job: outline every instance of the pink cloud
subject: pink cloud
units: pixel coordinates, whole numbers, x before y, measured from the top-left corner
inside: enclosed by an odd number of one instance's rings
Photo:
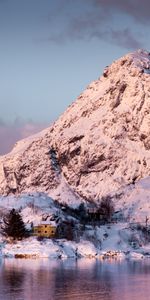
[[[116,0],[90,0],[90,2],[99,8],[105,10],[105,11],[113,13],[113,11],[118,11],[124,14],[128,15],[133,18],[139,23],[145,24],[150,22],[149,16],[150,6],[150,1],[148,0],[128,0],[124,1]]]
[[[6,154],[6,153],[10,152],[16,142],[21,139],[25,138],[40,131],[48,126],[48,124],[43,124],[30,122],[26,123],[20,123],[14,122],[14,124],[5,124],[2,122],[0,122],[0,155]]]

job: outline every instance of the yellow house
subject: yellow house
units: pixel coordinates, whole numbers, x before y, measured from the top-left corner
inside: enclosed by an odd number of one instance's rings
[[[53,238],[55,236],[57,227],[53,225],[46,223],[42,223],[38,225],[33,227],[33,235],[40,237],[47,238]]]

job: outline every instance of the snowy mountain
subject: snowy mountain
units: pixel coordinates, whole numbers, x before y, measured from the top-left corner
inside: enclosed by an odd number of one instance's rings
[[[28,239],[12,244],[7,242],[0,233],[0,256],[65,258],[70,257],[98,257],[102,259],[112,257],[139,259],[145,257],[150,257],[150,227],[149,223],[150,217],[150,86],[150,53],[139,49],[134,53],[129,54],[114,62],[110,66],[106,67],[101,77],[90,84],[87,88],[54,124],[40,133],[18,142],[9,154],[0,157],[0,222],[4,221],[3,217],[10,209],[14,208],[19,210],[27,227],[30,228],[32,222],[35,226],[44,220],[57,225],[63,221],[74,220],[76,237],[72,242],[65,239],[59,239],[39,241],[31,235]],[[91,207],[88,202],[96,202],[109,195],[113,200],[115,210],[112,219],[115,223],[94,226],[88,223],[81,231],[80,218],[73,216],[64,210],[65,206],[56,201],[65,202],[77,209],[82,200],[86,202],[85,208]]]
[[[133,190],[136,182],[150,175],[150,104],[149,100],[150,92],[150,53],[139,49],[137,52],[129,54],[112,63],[109,67],[106,67],[101,77],[97,80],[91,83],[87,88],[77,99],[53,125],[38,134],[17,143],[11,153],[0,157],[0,194],[3,195],[19,194],[31,192],[43,192],[57,200],[70,202],[74,201],[78,203],[83,199],[90,201],[96,201],[109,194],[117,195],[123,191],[129,190]],[[127,187],[131,184],[131,188]]]

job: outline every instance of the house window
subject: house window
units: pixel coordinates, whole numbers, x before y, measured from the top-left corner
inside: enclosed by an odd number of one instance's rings
[[[38,233],[41,233],[40,229],[39,231],[38,229]]]
[[[45,229],[47,226],[48,225],[45,225]]]
[[[47,233],[47,231],[44,232]]]

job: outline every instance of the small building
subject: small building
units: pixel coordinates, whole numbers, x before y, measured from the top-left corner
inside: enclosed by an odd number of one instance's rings
[[[42,223],[36,226],[33,226],[33,235],[40,237],[47,238],[51,238],[55,237],[56,233],[56,231],[57,227],[51,224],[44,222],[42,222]]]
[[[104,216],[100,210],[95,207],[91,208],[88,208],[87,212],[88,218],[90,221],[102,221],[104,220]]]

